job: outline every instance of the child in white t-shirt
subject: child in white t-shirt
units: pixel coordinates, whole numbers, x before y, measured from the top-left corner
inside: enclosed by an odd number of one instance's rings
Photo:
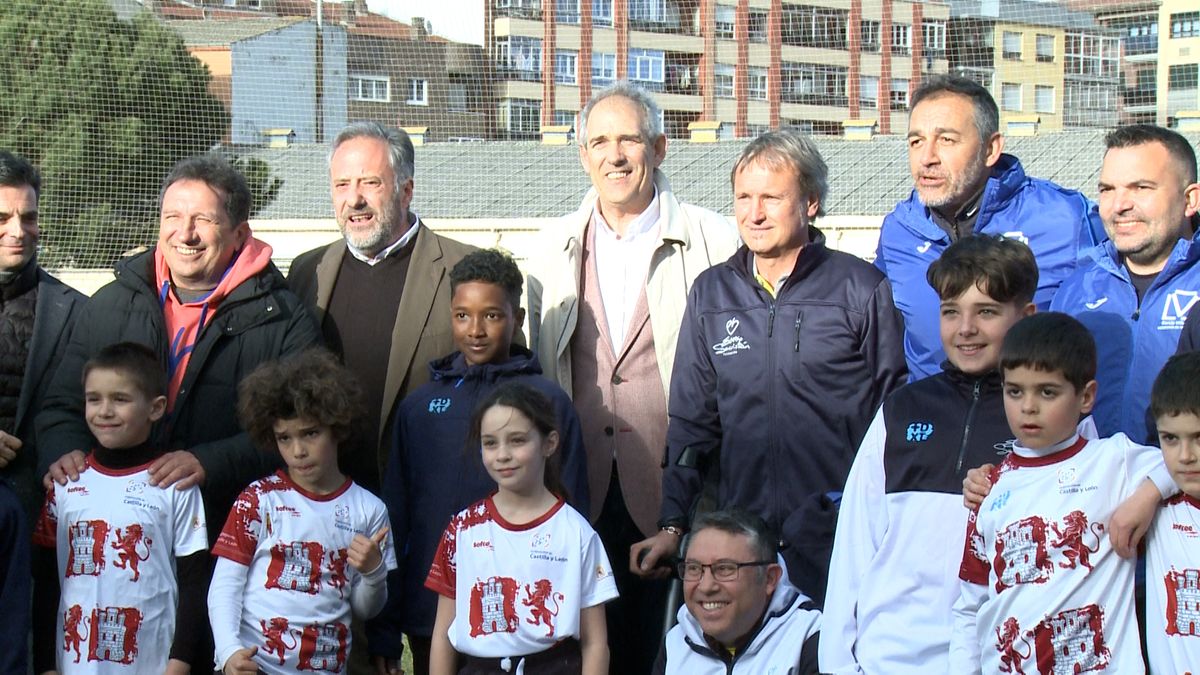
[[[361,393],[352,375],[328,352],[314,350],[286,360],[262,365],[239,385],[239,418],[253,439],[263,448],[277,448],[288,468],[253,483],[239,495],[212,552],[218,557],[208,598],[218,666],[225,674],[286,673],[308,670],[344,673],[349,659],[351,612],[366,619],[376,615],[386,600],[386,573],[396,565],[388,531],[384,503],[342,474],[338,467],[338,450],[361,411]]]
[[[76,482],[52,486],[34,532],[37,586],[34,627],[34,672],[89,673],[185,673],[208,664],[203,643],[204,590],[208,565],[205,517],[199,488],[180,490],[152,486],[148,468],[163,452],[150,441],[154,425],[166,413],[167,376],[156,355],[141,344],[119,343],[103,349],[84,366],[85,419],[97,442]],[[55,555],[57,565],[43,560]]]
[[[473,417],[470,437],[480,443],[483,465],[498,487],[495,493],[454,516],[442,537],[425,586],[440,594],[431,649],[431,675],[480,675],[518,672],[528,675],[601,675],[608,672],[608,648],[603,604],[617,596],[615,582],[599,537],[581,515],[565,503],[560,482],[547,461],[559,445],[553,408],[544,395],[526,384],[510,383],[498,387],[481,401]]]
[[[1163,459],[1181,493],[1162,503],[1146,539],[1146,642],[1151,672],[1174,674],[1200,670],[1200,611],[1197,604],[1200,599],[1200,386],[1200,351],[1173,356],[1164,366],[1152,388],[1150,410],[1156,421]]]

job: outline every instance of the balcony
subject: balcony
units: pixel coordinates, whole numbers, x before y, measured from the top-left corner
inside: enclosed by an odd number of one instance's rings
[[[498,80],[513,80],[533,82],[542,82],[542,75],[540,70],[532,70],[513,67],[499,63],[496,68],[496,76]]]
[[[1126,56],[1132,56],[1150,54],[1156,54],[1158,51],[1158,42],[1157,35],[1138,35],[1140,36],[1125,37],[1122,39]]]
[[[506,7],[498,5],[495,11],[497,17],[504,17],[533,20],[538,21],[542,20],[542,11],[540,7],[522,7],[510,6]]]
[[[662,91],[666,93],[689,95],[698,95],[700,91],[697,65],[675,64],[666,64],[666,80],[662,87]]]
[[[789,89],[785,82],[785,87],[781,97],[781,102],[810,105],[823,106],[848,107],[848,96],[829,93],[802,92]]]

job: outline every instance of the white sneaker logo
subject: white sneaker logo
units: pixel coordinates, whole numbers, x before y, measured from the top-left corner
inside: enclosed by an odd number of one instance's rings
[[[720,356],[726,356],[733,355],[742,350],[749,350],[750,346],[742,337],[734,334],[740,326],[740,321],[736,318],[731,318],[725,322],[725,327],[727,334],[721,341],[712,346],[713,352]]]
[[[918,253],[924,253],[928,251],[931,247],[932,243],[931,241],[926,241],[922,244],[915,248]]]
[[[1091,302],[1084,303],[1088,310],[1094,310],[1098,308],[1107,302],[1108,298],[1106,296]]]

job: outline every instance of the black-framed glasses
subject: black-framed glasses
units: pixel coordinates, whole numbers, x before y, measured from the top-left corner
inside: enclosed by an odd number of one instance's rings
[[[772,564],[776,561],[760,561],[742,562],[723,560],[708,564],[703,564],[695,561],[685,560],[677,564],[676,569],[680,578],[686,581],[698,581],[702,579],[705,568],[709,569],[714,579],[718,581],[732,581],[738,578],[740,569],[744,567],[760,567]]]

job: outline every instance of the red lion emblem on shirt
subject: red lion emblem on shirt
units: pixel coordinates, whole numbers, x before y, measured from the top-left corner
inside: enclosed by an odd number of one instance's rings
[[[1001,626],[994,629],[997,637],[996,647],[1000,654],[1001,665],[999,671],[1003,673],[1013,673],[1017,675],[1024,675],[1021,663],[1031,656],[1032,652],[1028,644],[1021,635],[1019,625],[1015,617],[1008,617]],[[1025,645],[1025,653],[1021,653],[1016,646],[1018,639]]]
[[[148,560],[150,556],[150,548],[154,542],[148,537],[143,538],[143,530],[141,524],[132,524],[125,528],[122,535],[122,528],[116,528],[115,533],[117,541],[111,544],[111,548],[117,551],[117,558],[113,563],[114,567],[125,569],[130,569],[133,573],[132,581],[137,582],[140,576],[139,562]],[[138,545],[144,543],[145,556],[138,555]]]
[[[1050,543],[1050,547],[1062,549],[1062,554],[1068,561],[1058,563],[1059,567],[1066,569],[1072,569],[1079,565],[1091,570],[1090,555],[1099,551],[1104,527],[1103,523],[1091,523],[1090,529],[1087,517],[1082,510],[1076,510],[1067,514],[1064,518],[1065,527],[1061,531],[1057,522],[1051,523],[1051,527],[1058,539]],[[1095,539],[1095,547],[1090,547],[1084,543],[1084,537],[1090,532]]]
[[[80,648],[86,637],[80,633],[80,629],[83,622],[83,614],[81,606],[77,604],[70,607],[64,615],[64,634],[63,651],[68,653],[74,649],[75,655],[74,663],[79,663],[81,656]]]
[[[347,565],[348,559],[346,549],[337,549],[330,552],[328,569],[330,574],[329,582],[331,587],[335,588],[338,592],[340,598],[344,596],[345,588],[348,582],[347,575]]]
[[[554,633],[553,619],[558,615],[560,604],[564,597],[562,593],[553,591],[551,582],[547,579],[541,579],[534,582],[533,591],[528,584],[524,586],[527,598],[521,601],[523,605],[531,608],[531,618],[526,618],[527,622],[535,626],[542,622],[548,629],[547,637],[552,637]],[[552,600],[555,606],[553,612],[548,608],[547,603]]]
[[[260,620],[262,631],[265,641],[264,654],[277,653],[280,665],[284,664],[286,651],[293,650],[298,646],[294,636],[290,645],[284,640],[284,636],[290,632],[287,619],[280,617],[271,617],[269,627],[266,621]]]

